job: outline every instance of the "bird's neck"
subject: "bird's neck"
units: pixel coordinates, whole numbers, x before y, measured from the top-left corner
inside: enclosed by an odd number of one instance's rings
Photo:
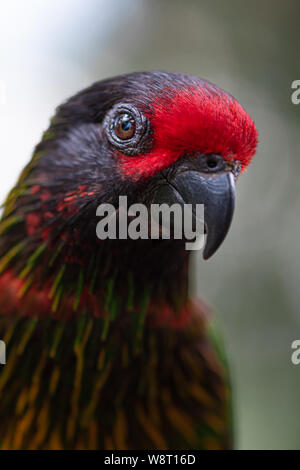
[[[58,243],[51,245],[40,244],[36,246],[28,242],[16,241],[3,255],[0,261],[3,270],[0,279],[0,292],[10,286],[9,293],[0,297],[7,300],[2,307],[7,311],[17,310],[26,316],[50,316],[62,320],[86,315],[103,319],[103,336],[107,335],[110,325],[115,324],[121,325],[126,324],[133,328],[143,328],[144,324],[160,327],[180,328],[189,321],[188,296],[188,270],[189,258],[182,241],[174,240],[111,240],[94,244],[75,244],[71,246]]]

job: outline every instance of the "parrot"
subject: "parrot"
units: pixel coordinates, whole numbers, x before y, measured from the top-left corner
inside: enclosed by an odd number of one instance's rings
[[[97,209],[100,204],[116,205],[120,195],[126,196],[129,204],[204,204],[205,236],[203,259],[208,259],[218,250],[228,232],[234,212],[236,179],[247,167],[256,152],[258,136],[254,121],[234,97],[209,81],[188,74],[158,71],[147,71],[125,74],[99,81],[80,91],[60,105],[27,164],[4,202],[0,225],[0,338],[6,346],[6,363],[0,366],[0,449],[80,450],[85,449],[120,450],[176,450],[231,449],[234,445],[234,432],[231,379],[224,343],[211,308],[204,300],[195,298],[189,288],[191,251],[185,249],[185,238],[153,239],[120,237],[100,239],[96,236]]]

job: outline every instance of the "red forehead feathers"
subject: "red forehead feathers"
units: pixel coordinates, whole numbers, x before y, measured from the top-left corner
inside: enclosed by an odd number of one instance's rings
[[[142,175],[151,176],[176,161],[179,157],[189,153],[200,152],[206,154],[213,153],[222,155],[224,159],[237,160],[241,163],[243,170],[248,165],[256,151],[257,141],[257,132],[253,121],[238,102],[232,97],[223,91],[211,85],[205,86],[205,82],[201,82],[201,86],[175,90],[165,89],[163,93],[154,96],[149,108],[144,110],[144,114],[149,118],[153,132],[153,147],[147,154],[134,157],[121,156],[121,166],[123,171],[127,176],[138,177]]]

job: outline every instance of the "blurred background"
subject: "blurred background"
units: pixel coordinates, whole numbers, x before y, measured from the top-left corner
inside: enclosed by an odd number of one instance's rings
[[[212,305],[223,330],[232,369],[237,448],[259,449],[300,448],[300,367],[291,363],[291,342],[300,338],[300,157],[300,107],[291,103],[291,83],[300,77],[299,31],[300,5],[299,0],[243,0],[184,0],[30,0],[24,1],[11,0],[0,4],[0,51],[1,55],[0,98],[1,152],[0,196],[2,200],[31,154],[57,105],[78,90],[101,78],[136,70],[158,69],[190,73],[210,80],[234,95],[252,116],[259,131],[259,148],[253,163],[238,181],[236,212],[231,230],[225,242],[213,259],[205,262],[197,255],[192,268],[195,276],[194,289]]]

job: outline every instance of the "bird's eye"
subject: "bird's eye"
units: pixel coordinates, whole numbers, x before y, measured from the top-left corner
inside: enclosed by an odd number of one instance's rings
[[[144,116],[140,110],[130,103],[119,103],[112,107],[108,112],[104,119],[103,124],[108,141],[115,148],[124,154],[129,155],[141,155],[148,151],[152,144],[149,120]]]
[[[127,113],[124,113],[115,118],[114,125],[114,131],[117,137],[121,139],[122,140],[130,139],[134,136],[136,128],[135,119],[131,115]]]

